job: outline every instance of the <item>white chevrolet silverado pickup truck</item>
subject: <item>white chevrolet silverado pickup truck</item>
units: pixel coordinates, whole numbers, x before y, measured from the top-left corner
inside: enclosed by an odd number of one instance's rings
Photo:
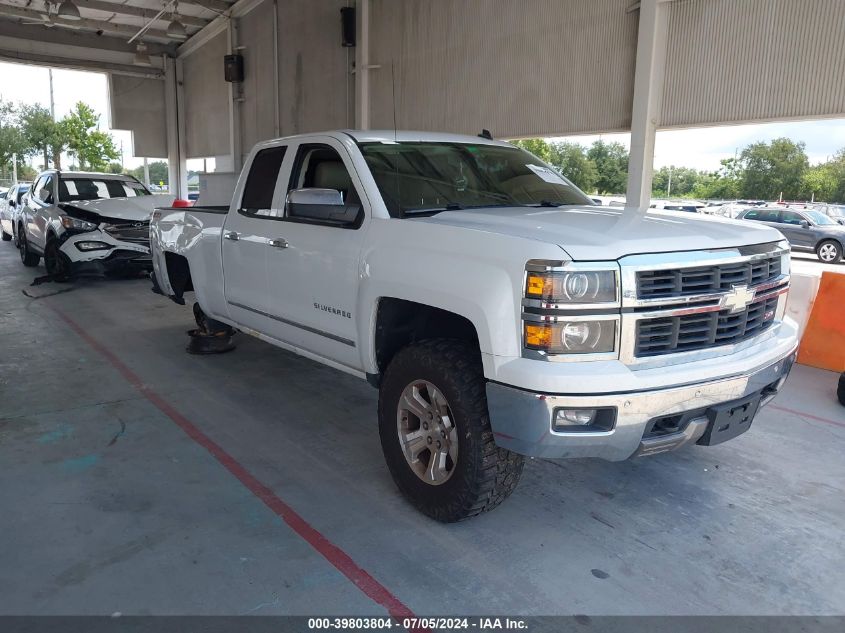
[[[514,490],[526,456],[550,458],[591,457],[619,460],[671,450],[687,444],[714,445],[747,431],[758,409],[778,393],[796,357],[797,327],[785,314],[790,264],[788,243],[772,228],[718,218],[651,211],[645,215],[599,206],[549,166],[520,148],[485,138],[410,132],[339,131],[273,140],[256,145],[247,160],[230,206],[155,210],[150,228],[155,290],[184,304],[183,293],[193,290],[204,317],[365,379],[379,389],[378,419],[381,444],[391,474],[402,493],[421,511],[441,521],[456,521],[495,507]]]

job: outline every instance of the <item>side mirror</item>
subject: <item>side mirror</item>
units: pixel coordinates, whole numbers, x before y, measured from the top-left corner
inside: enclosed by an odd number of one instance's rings
[[[51,197],[51,193],[49,189],[45,188],[41,188],[38,193],[38,198],[45,202],[50,202]]]
[[[8,206],[12,208],[16,207],[16,202],[14,199],[10,199],[8,202]]]
[[[807,229],[810,226],[808,221],[806,220],[801,220],[800,222],[800,226],[803,228]]]
[[[309,220],[339,225],[353,225],[359,220],[362,210],[361,206],[357,204],[345,204],[342,193],[334,189],[314,188],[295,189],[288,193],[286,203],[288,217],[296,219]]]

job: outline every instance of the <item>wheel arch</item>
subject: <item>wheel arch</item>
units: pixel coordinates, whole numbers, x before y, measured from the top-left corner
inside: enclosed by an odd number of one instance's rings
[[[380,297],[377,303],[372,335],[372,352],[376,370],[375,381],[381,375],[397,352],[408,345],[424,340],[439,338],[462,340],[471,344],[478,353],[481,363],[481,350],[478,330],[472,320],[466,316],[453,311],[423,303],[395,297]]]

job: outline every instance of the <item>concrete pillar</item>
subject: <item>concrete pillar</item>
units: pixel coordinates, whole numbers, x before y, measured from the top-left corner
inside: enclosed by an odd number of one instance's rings
[[[169,57],[163,57],[165,72],[165,101],[168,159],[168,178],[170,193],[179,198],[186,199],[188,195],[185,144],[184,100],[182,95],[181,64],[179,60]]]
[[[653,169],[655,134],[660,121],[667,41],[669,5],[665,0],[642,0],[639,9],[639,19],[631,129],[630,158],[629,162],[626,213],[644,214],[650,204]]]

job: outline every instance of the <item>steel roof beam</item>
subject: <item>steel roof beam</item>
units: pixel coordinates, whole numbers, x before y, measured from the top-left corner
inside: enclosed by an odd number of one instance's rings
[[[139,28],[135,26],[85,18],[78,20],[67,20],[55,15],[49,15],[50,22],[44,19],[49,14],[39,11],[15,7],[11,7],[7,5],[0,5],[0,15],[23,18],[46,26],[50,23],[58,27],[67,28],[74,30],[87,29],[93,31],[100,31],[133,36]],[[145,34],[149,36],[165,40],[170,40],[165,31],[149,29]]]
[[[157,11],[125,4],[118,4],[101,0],[74,0],[76,5],[80,8],[87,8],[95,10],[117,14],[128,15],[139,17],[149,20],[157,14]],[[187,26],[192,26],[203,27],[211,21],[205,19],[180,13],[179,16],[180,21]],[[170,22],[170,14],[169,12],[160,18],[161,21]],[[183,5],[186,0],[182,0]]]

